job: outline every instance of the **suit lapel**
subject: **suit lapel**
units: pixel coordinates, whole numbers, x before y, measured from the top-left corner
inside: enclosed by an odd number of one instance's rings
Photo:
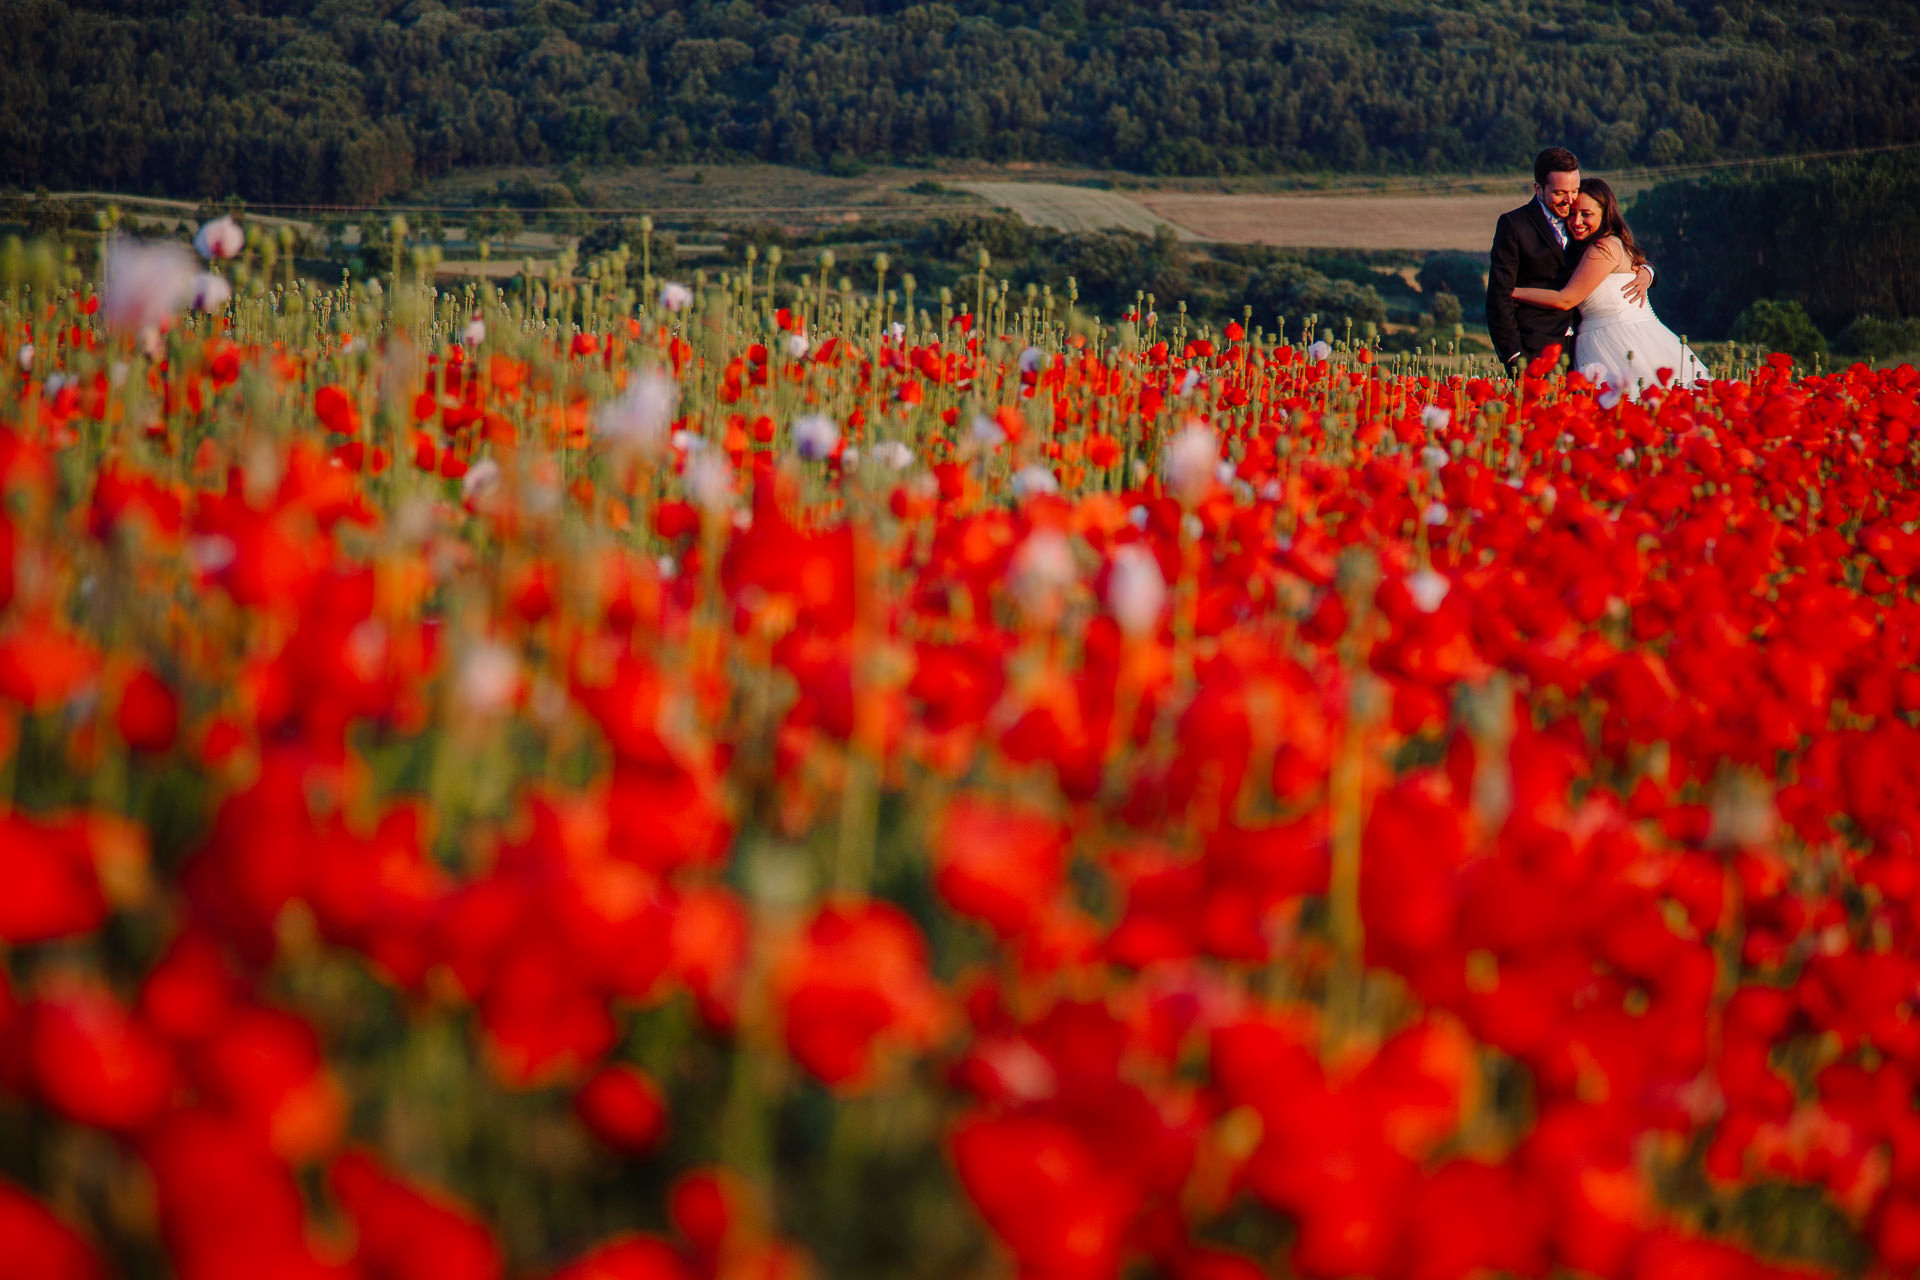
[[[1559,236],[1555,230],[1550,217],[1538,199],[1534,199],[1529,205],[1535,224],[1551,244],[1565,252],[1571,245],[1570,239],[1567,245],[1561,245]]]

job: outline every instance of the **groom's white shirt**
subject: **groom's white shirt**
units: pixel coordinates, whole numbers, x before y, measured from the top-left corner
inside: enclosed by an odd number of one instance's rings
[[[1565,224],[1551,209],[1541,197],[1537,195],[1535,202],[1545,215],[1551,229],[1560,247],[1564,250],[1569,246],[1569,234]]]

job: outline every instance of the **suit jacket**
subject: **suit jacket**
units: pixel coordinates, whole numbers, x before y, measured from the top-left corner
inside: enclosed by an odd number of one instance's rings
[[[1537,199],[1500,216],[1492,246],[1486,309],[1489,332],[1498,357],[1509,364],[1515,355],[1533,356],[1556,342],[1564,342],[1569,330],[1577,325],[1578,313],[1517,303],[1511,295],[1515,287],[1561,288],[1566,284],[1579,260],[1582,248],[1570,241],[1564,250],[1557,240],[1545,211]]]

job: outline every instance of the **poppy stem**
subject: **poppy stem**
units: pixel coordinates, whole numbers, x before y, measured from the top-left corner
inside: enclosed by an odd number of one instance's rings
[[[1328,1048],[1347,1043],[1359,1027],[1364,976],[1364,929],[1359,900],[1365,813],[1364,782],[1366,737],[1375,710],[1376,692],[1366,671],[1373,596],[1380,580],[1380,567],[1372,552],[1355,547],[1342,554],[1335,580],[1348,608],[1349,624],[1340,649],[1348,687],[1346,723],[1332,768],[1329,790],[1331,857],[1329,880],[1329,926],[1335,953],[1326,1006]]]

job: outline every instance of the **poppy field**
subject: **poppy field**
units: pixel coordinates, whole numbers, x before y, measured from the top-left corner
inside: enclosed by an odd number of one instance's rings
[[[439,292],[411,273],[322,288],[224,218],[187,248],[108,241],[99,270],[14,244],[0,267],[0,1277],[709,1280],[898,1275],[1097,1279],[1907,1276],[1920,1271],[1920,500],[1913,368],[1812,371],[1766,356],[1633,399],[1542,362],[1516,384],[1443,352],[1392,358],[1287,316],[1204,325],[1161,300],[1105,321],[977,274],[933,290],[887,270],[755,256],[713,279],[657,280],[642,246],[506,292]]]

